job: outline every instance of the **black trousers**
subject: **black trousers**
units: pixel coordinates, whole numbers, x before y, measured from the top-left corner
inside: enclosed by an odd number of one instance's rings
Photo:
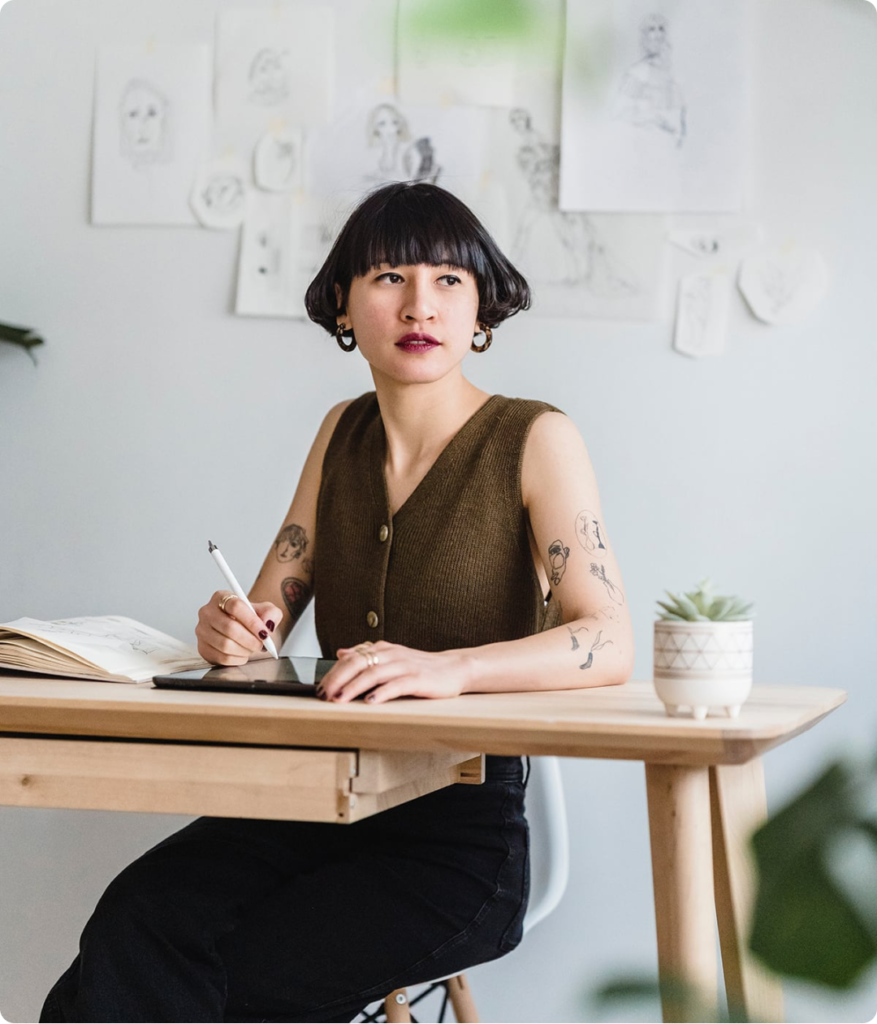
[[[47,996],[40,1021],[131,1022],[269,1021],[344,1022],[395,988],[435,979],[499,957],[519,943],[529,887],[527,826],[523,811],[524,785],[520,758],[488,758],[488,780],[481,786],[455,785],[349,826],[314,823],[202,818],[169,837],[125,869],[108,887],[83,931],[79,954]]]

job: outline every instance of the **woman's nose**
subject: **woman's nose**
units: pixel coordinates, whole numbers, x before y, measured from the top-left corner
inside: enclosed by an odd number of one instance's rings
[[[423,322],[433,319],[435,315],[435,309],[428,288],[416,282],[412,282],[406,292],[402,313],[405,320],[409,322]]]

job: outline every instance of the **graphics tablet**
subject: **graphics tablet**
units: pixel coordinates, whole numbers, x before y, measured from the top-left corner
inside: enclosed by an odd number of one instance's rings
[[[316,696],[315,683],[321,679],[336,662],[330,659],[297,657],[261,658],[239,666],[215,666],[153,677],[153,686],[159,688],[232,692],[249,692],[306,696]]]

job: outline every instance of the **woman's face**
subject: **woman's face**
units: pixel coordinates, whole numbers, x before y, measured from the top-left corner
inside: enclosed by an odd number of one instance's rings
[[[351,283],[345,314],[339,313],[338,322],[352,328],[360,351],[370,364],[374,375],[404,383],[424,383],[439,379],[458,367],[468,351],[477,328],[479,297],[476,279],[469,272],[449,266],[416,265],[396,267],[384,264],[361,277],[355,277]],[[341,303],[340,289],[335,287]]]

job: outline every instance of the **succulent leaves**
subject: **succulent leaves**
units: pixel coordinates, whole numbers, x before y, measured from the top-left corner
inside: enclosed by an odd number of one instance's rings
[[[679,621],[740,621],[752,618],[752,603],[746,603],[736,596],[723,596],[714,594],[712,584],[708,577],[699,583],[697,589],[677,596],[665,590],[670,602],[656,601],[662,610],[659,614],[660,620]]]

